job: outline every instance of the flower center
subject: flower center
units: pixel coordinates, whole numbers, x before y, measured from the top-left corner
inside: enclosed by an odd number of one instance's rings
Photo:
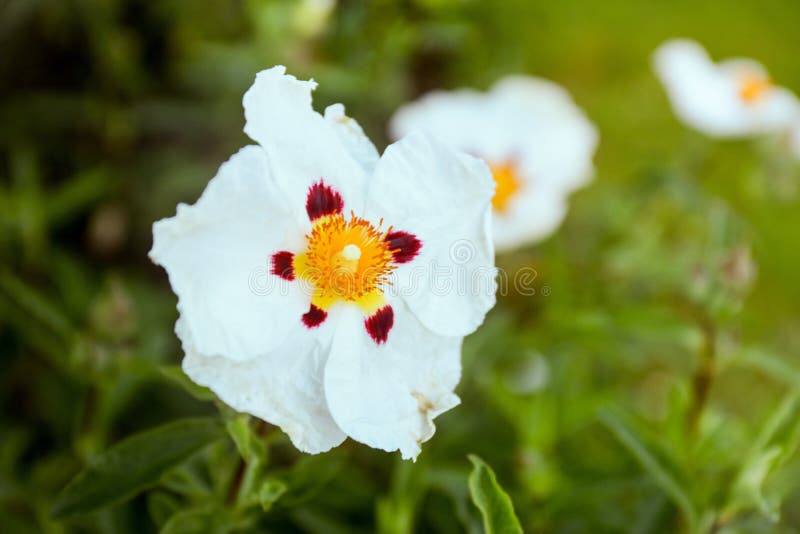
[[[272,274],[290,282],[298,278],[310,283],[313,289],[309,310],[300,317],[303,324],[310,329],[317,328],[326,321],[328,308],[338,301],[357,303],[365,315],[364,327],[371,338],[379,345],[386,342],[394,323],[394,310],[385,301],[382,291],[384,286],[390,284],[388,278],[397,265],[411,262],[420,252],[423,243],[412,233],[389,229],[381,232],[382,219],[377,228],[368,221],[355,216],[352,212],[349,221],[342,215],[344,200],[339,193],[321,179],[309,187],[306,203],[306,212],[312,224],[311,232],[306,235],[307,247],[305,252],[297,255],[287,250],[275,251],[270,258]]]
[[[391,230],[381,231],[366,220],[352,215],[348,221],[340,212],[315,219],[310,233],[306,235],[308,246],[306,252],[294,257],[294,269],[296,276],[309,282],[314,288],[312,303],[324,310],[337,301],[355,302],[368,311],[382,302],[381,287],[395,267],[392,250],[386,238]]]
[[[760,73],[747,71],[741,74],[739,78],[739,97],[747,104],[753,104],[762,100],[773,87],[772,83],[768,77]]]
[[[492,200],[492,204],[495,211],[500,212],[506,211],[510,200],[520,189],[520,184],[515,167],[512,163],[507,162],[495,165],[489,165],[496,184],[495,194]]]

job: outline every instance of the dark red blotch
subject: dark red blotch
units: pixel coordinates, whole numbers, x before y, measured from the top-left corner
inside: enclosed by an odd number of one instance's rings
[[[309,188],[306,204],[307,213],[311,221],[323,216],[339,213],[343,210],[343,201],[341,195],[330,187],[326,185],[320,180]]]
[[[311,304],[309,311],[302,315],[302,320],[306,327],[310,328],[314,328],[318,326],[325,320],[327,316],[327,312],[316,306]]]
[[[402,231],[392,231],[386,235],[385,240],[388,244],[389,248],[392,252],[395,263],[405,263],[412,260],[419,252],[422,246],[421,242],[415,235]]]
[[[271,259],[271,270],[272,274],[276,275],[286,280],[292,281],[295,277],[293,262],[293,253],[286,251],[281,251],[274,254]]]
[[[365,327],[370,336],[378,345],[386,342],[390,331],[393,325],[394,316],[392,306],[386,305],[378,310],[372,315],[365,319]]]

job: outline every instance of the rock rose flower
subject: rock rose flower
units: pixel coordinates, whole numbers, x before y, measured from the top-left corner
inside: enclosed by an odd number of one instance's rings
[[[654,54],[654,67],[666,90],[675,114],[687,125],[709,136],[723,138],[738,138],[786,130],[797,112],[798,102],[794,94],[774,84],[763,66],[754,60],[737,58],[714,63],[703,48],[696,42],[680,39],[669,41],[659,47]]]
[[[598,142],[598,135],[594,127],[564,89],[551,82],[533,77],[513,76],[499,81],[487,94],[465,88],[451,92],[435,91],[400,109],[389,124],[391,133],[395,140],[417,129],[429,132],[452,146],[482,158],[489,164],[497,185],[492,203],[494,208],[493,233],[497,250],[507,250],[545,238],[557,228],[566,214],[568,194],[589,182],[593,171],[592,158]]]
[[[433,418],[460,403],[453,391],[460,377],[461,338],[475,330],[494,303],[495,273],[490,224],[493,184],[486,164],[421,134],[412,135],[388,147],[382,157],[340,104],[328,107],[323,117],[312,109],[311,94],[316,82],[296,80],[280,66],[259,73],[244,97],[245,131],[258,145],[244,147],[224,164],[194,206],[179,204],[176,216],[155,223],[151,259],[166,269],[181,312],[175,329],[185,352],[182,368],[191,379],[212,389],[227,405],[281,427],[299,450],[317,454],[340,444],[346,437],[414,459],[435,430]]]

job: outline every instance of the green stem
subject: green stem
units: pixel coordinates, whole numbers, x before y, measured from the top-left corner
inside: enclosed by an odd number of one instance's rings
[[[699,321],[703,338],[699,353],[700,359],[699,365],[692,378],[692,389],[693,393],[692,400],[687,416],[687,429],[693,436],[697,432],[700,419],[707,403],[715,374],[716,354],[716,329],[712,321],[704,313],[697,313],[696,316]]]

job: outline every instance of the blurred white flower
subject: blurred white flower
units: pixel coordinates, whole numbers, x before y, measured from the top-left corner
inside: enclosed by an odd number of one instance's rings
[[[796,156],[794,157],[800,158],[800,116],[798,116],[789,131],[789,144],[791,152]]]
[[[404,458],[417,457],[421,444],[434,434],[433,418],[460,402],[453,391],[460,377],[460,349],[463,336],[477,329],[494,300],[494,266],[490,229],[492,181],[486,164],[421,134],[410,136],[390,146],[381,158],[355,121],[345,116],[342,105],[329,106],[324,117],[311,108],[311,92],[317,84],[285,75],[283,66],[260,72],[244,98],[246,133],[260,145],[245,147],[224,164],[194,206],[179,204],[176,216],[155,223],[151,259],[166,268],[181,311],[176,330],[185,350],[183,369],[195,382],[210,387],[226,404],[280,426],[300,450],[316,454],[340,444],[346,436],[387,451],[400,450]],[[437,285],[432,275],[444,272],[474,281],[483,275],[484,291],[458,290]],[[453,242],[470,242],[471,256],[453,258],[450,249]],[[263,275],[255,285],[253,274]]]
[[[303,35],[310,36],[315,36],[323,30],[335,8],[337,3],[336,0],[301,0],[297,6],[295,16],[295,20],[297,28]]]
[[[654,54],[655,70],[665,87],[674,111],[683,122],[709,136],[727,138],[745,137],[760,134],[785,130],[798,110],[798,99],[789,91],[773,84],[765,68],[754,60],[737,58],[714,63],[699,43],[688,40],[679,39],[669,41],[659,47]]]
[[[593,171],[592,158],[598,142],[598,135],[594,127],[564,89],[551,82],[533,77],[513,76],[500,80],[487,94],[467,89],[450,92],[433,92],[401,108],[391,120],[390,131],[395,140],[415,130],[426,131],[455,147],[482,158],[490,165],[497,185],[494,199],[493,234],[497,250],[507,250],[545,238],[557,228],[566,214],[568,194],[590,181]]]

